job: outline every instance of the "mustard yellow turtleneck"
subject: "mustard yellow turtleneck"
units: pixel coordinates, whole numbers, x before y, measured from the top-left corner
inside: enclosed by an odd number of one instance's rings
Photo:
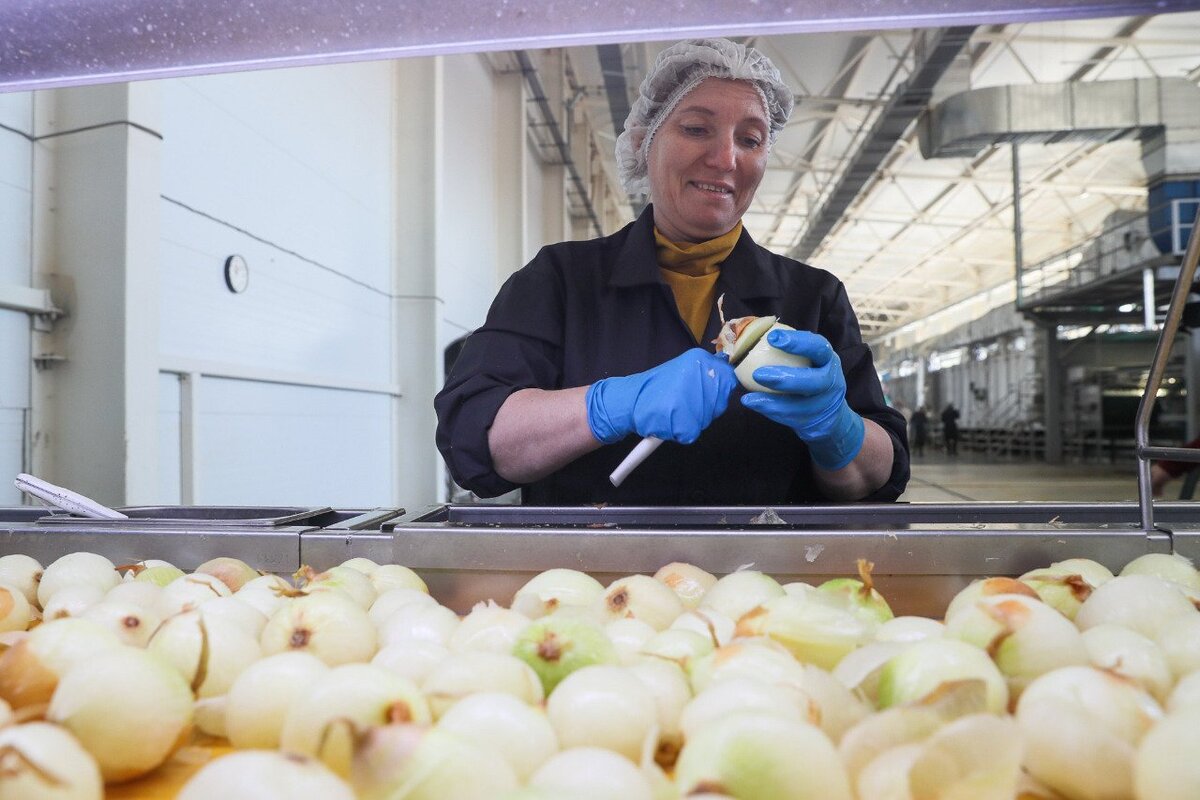
[[[656,252],[661,275],[672,291],[680,314],[698,342],[702,339],[715,300],[717,279],[720,273],[720,265],[731,253],[742,232],[742,225],[740,221],[729,232],[713,239],[697,243],[676,243],[669,240],[655,228]]]

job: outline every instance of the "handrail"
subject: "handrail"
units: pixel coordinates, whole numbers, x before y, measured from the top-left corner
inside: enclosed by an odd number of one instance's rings
[[[1185,303],[1191,290],[1200,256],[1200,208],[1198,210],[1168,309],[1156,347],[1143,396],[1140,401],[1135,423],[1135,441],[1137,446],[1139,503],[1143,530],[1148,534],[1154,530],[1150,470],[1150,460],[1168,458],[1181,461],[1200,462],[1200,450],[1180,447],[1151,447],[1149,443],[1149,421],[1165,371],[1174,340],[1179,328]]]

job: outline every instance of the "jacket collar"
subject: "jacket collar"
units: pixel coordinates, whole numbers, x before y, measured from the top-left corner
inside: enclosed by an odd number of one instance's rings
[[[730,255],[722,265],[718,284],[719,290],[729,294],[725,302],[726,318],[732,318],[749,312],[736,301],[763,298],[779,298],[782,294],[782,288],[771,263],[770,253],[756,244],[743,226],[742,234]],[[656,246],[654,238],[653,206],[649,203],[631,227],[620,248],[609,281],[609,286],[624,287],[663,283],[656,257]]]

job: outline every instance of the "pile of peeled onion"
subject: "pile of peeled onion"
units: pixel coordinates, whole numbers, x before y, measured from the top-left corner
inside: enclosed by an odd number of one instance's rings
[[[261,574],[237,559],[216,559],[188,573],[162,561],[118,566],[96,553],[71,553],[44,567],[21,554],[0,557],[0,798],[102,798],[105,786],[153,775],[167,760],[191,767],[182,800],[269,800],[300,797],[429,800],[650,800],[717,798],[752,800],[1071,800],[1200,798],[1200,573],[1178,556],[1147,555],[1115,574],[1094,561],[1073,558],[1020,576],[976,580],[955,596],[941,619],[895,616],[862,561],[857,575],[810,586],[746,569],[719,578],[681,562],[605,585],[578,570],[554,569],[535,576],[504,604],[482,602],[463,616],[440,604],[411,569],[356,558],[322,572],[306,568],[290,578]],[[233,751],[213,757],[212,744],[229,744]]]

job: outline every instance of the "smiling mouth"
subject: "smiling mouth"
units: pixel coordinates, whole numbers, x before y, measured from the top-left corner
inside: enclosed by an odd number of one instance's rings
[[[730,188],[720,185],[696,181],[692,181],[691,185],[704,192],[717,197],[724,196],[732,196],[733,192]]]

